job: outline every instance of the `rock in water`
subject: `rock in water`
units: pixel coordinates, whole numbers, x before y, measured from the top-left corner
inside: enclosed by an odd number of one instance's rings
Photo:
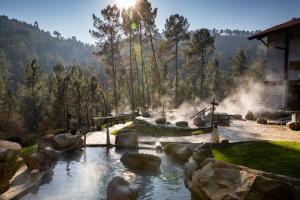
[[[245,116],[245,119],[249,120],[253,120],[252,121],[257,119],[255,118],[257,117],[255,117],[253,112],[250,111],[249,110]]]
[[[300,121],[295,121],[297,122],[289,122],[285,125],[292,130],[296,130],[294,131],[300,130]]]
[[[48,134],[48,135],[41,137],[38,141],[38,151],[47,148],[45,147],[50,147],[55,148],[55,143],[54,139],[55,135],[53,134]]]
[[[199,117],[194,118],[193,123],[195,126],[200,127],[205,127],[206,126],[206,122],[202,117],[198,116]]]
[[[243,120],[242,115],[238,114],[233,115],[229,116],[232,118],[230,119],[239,120]]]
[[[137,189],[130,185],[124,178],[117,176],[116,178],[115,176],[109,184],[107,190],[107,200],[135,200],[138,198],[138,194]]]
[[[15,173],[17,169],[17,161],[21,147],[18,143],[0,140],[0,194],[4,193],[5,191],[9,189],[9,182]]]
[[[116,140],[115,141],[116,147],[127,148],[134,148],[138,147],[138,139],[137,132],[132,130],[128,131],[122,131],[116,136]]]
[[[166,124],[166,118],[165,117],[161,117],[156,119],[155,118],[155,123],[158,124]]]
[[[80,133],[78,134],[73,135],[69,133],[63,133],[65,134],[61,134],[54,136],[55,148],[56,149],[62,151],[64,151],[74,149],[80,147],[80,146],[82,142],[81,135]]]
[[[155,148],[157,153],[161,153],[163,150],[163,148],[160,142],[158,140],[155,144]]]
[[[258,124],[267,124],[267,119],[263,118],[257,118],[256,121]]]
[[[151,114],[147,111],[143,113],[142,112],[142,117],[147,118],[151,118]]]
[[[161,162],[161,160],[159,157],[152,155],[148,154],[130,153],[124,153],[120,159],[123,164],[127,167],[131,169],[138,170],[143,170],[151,172],[155,172],[159,171]]]
[[[188,127],[188,122],[186,121],[179,121],[175,123],[176,126],[181,127]]]
[[[187,161],[192,154],[193,152],[189,146],[190,145],[184,144],[168,144],[164,147],[164,151],[169,154],[175,158],[176,158],[180,160]]]
[[[35,170],[44,171],[52,167],[54,163],[58,157],[60,153],[52,148],[50,147],[46,147],[46,148],[36,153],[34,153],[27,158],[25,158],[25,162],[29,170]]]

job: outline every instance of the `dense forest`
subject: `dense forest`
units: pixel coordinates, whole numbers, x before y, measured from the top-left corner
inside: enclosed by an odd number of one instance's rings
[[[134,8],[120,10],[116,5],[107,7],[91,17],[92,30],[87,30],[95,39],[96,45],[85,44],[77,40],[76,37],[65,38],[55,30],[52,34],[40,29],[37,22],[30,24],[13,19],[9,19],[5,16],[0,16],[0,110],[0,131],[14,133],[32,132],[41,134],[46,130],[66,127],[68,113],[76,119],[78,126],[90,125],[92,117],[108,115],[110,113],[117,114],[144,109],[146,104],[149,108],[170,107],[176,107],[186,101],[192,101],[197,98],[203,100],[215,98],[220,101],[232,92],[242,83],[250,77],[262,81],[265,62],[265,50],[262,44],[258,42],[248,41],[247,37],[256,32],[253,31],[205,29],[200,27],[196,30],[190,30],[188,19],[178,14],[171,15],[166,21],[164,30],[159,31],[155,22],[159,9],[153,8],[150,2],[146,0],[138,0]]]

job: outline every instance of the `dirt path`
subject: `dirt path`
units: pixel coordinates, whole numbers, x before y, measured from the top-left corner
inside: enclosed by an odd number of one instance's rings
[[[231,142],[247,141],[252,140],[268,140],[289,141],[300,142],[300,132],[290,130],[286,126],[272,125],[264,125],[258,124],[253,121],[232,121],[230,127],[219,127],[219,133],[221,139],[227,139]],[[193,143],[208,142],[211,140],[210,134],[199,135],[178,137],[162,137],[142,136],[138,137],[140,142],[154,142],[158,141],[163,142],[189,142]],[[87,144],[106,144],[106,130],[103,131],[89,133],[87,139]],[[124,124],[120,124],[110,128],[110,131],[117,130],[122,128],[128,125],[128,123]],[[115,136],[111,135],[110,136],[111,143],[115,144]]]
[[[252,121],[232,121],[231,126],[229,127],[219,127],[219,132],[224,139],[228,139],[233,142],[241,141],[254,140],[272,140],[289,141],[300,142],[300,132],[290,130],[286,126],[272,125],[265,125],[257,124],[256,122]]]

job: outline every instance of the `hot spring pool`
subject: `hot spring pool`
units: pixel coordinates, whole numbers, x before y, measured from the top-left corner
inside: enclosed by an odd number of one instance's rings
[[[106,199],[106,192],[107,186],[113,177],[119,175],[137,186],[139,190],[139,199],[152,200],[186,200],[193,199],[190,191],[184,186],[183,171],[183,164],[173,160],[164,154],[158,154],[152,150],[137,150],[141,153],[149,153],[161,157],[162,161],[160,169],[161,169],[161,174],[154,176],[143,174],[138,174],[128,169],[120,162],[120,158],[123,152],[113,148],[111,148],[108,154],[106,148],[86,148],[85,151],[78,150],[65,153],[61,155],[59,160],[55,166],[43,180],[40,185],[22,198],[24,200],[40,199],[45,200],[84,200],[93,200]]]

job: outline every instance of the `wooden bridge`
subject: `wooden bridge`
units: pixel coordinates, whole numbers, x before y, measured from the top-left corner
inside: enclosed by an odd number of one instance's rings
[[[115,116],[97,117],[93,118],[92,121],[92,128],[93,132],[103,130],[101,129],[106,128],[106,147],[111,147],[112,145],[110,141],[110,136],[109,127],[110,127],[117,124],[124,123],[129,122],[127,121],[131,121],[136,118],[135,117],[139,115],[138,113],[134,113],[130,114],[123,114]],[[86,134],[84,134],[84,145],[87,146],[86,141]],[[91,146],[104,146],[102,145],[98,145],[95,144]]]

